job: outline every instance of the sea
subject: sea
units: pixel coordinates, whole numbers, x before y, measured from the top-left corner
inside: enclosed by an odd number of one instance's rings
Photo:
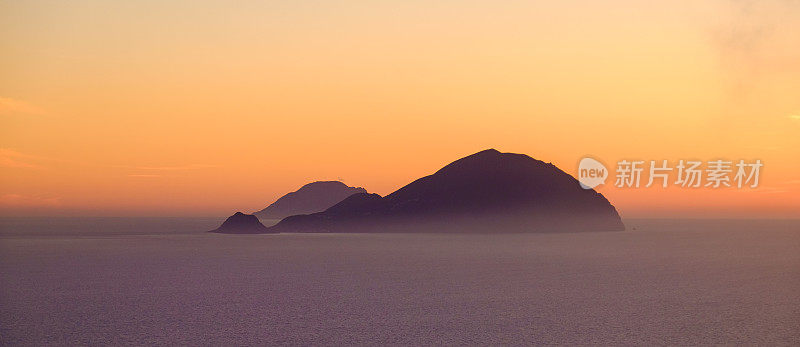
[[[418,233],[227,235],[207,233],[225,218],[6,218],[0,218],[0,345],[442,345],[686,345],[715,344],[800,345],[800,220],[714,220],[626,219],[627,231],[520,234],[422,234]]]

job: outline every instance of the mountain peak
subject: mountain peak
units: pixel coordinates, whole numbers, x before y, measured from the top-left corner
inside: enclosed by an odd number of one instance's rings
[[[300,189],[304,189],[320,187],[330,187],[334,186],[343,187],[347,187],[347,185],[340,181],[315,181],[306,184],[301,187]]]
[[[265,208],[255,213],[256,217],[267,219],[281,219],[291,215],[309,214],[323,211],[350,196],[354,194],[367,192],[364,188],[358,187],[351,187],[339,181],[316,181],[304,185],[296,191],[286,194]]]

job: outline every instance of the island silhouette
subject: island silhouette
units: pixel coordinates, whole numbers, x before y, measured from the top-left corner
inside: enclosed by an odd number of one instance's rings
[[[264,219],[282,219],[288,216],[294,215],[309,214],[324,211],[337,203],[354,194],[361,193],[367,193],[366,189],[359,187],[351,187],[339,181],[316,181],[305,185],[296,191],[287,194],[281,197],[265,208],[252,214],[259,218]]]
[[[262,229],[255,225],[252,233],[273,232],[433,232],[444,233],[487,232],[491,233],[518,232],[609,231],[621,230],[625,228],[616,209],[603,195],[592,189],[583,189],[575,178],[552,165],[523,154],[502,153],[494,149],[488,149],[454,161],[431,175],[420,178],[384,197],[377,194],[361,193],[351,195],[340,202],[321,212],[288,216],[275,225]]]
[[[220,227],[209,232],[215,233],[236,234],[252,234],[271,233],[275,233],[275,231],[270,231],[260,222],[256,216],[249,214],[245,214],[241,212],[236,212],[235,214],[229,217],[222,223]]]

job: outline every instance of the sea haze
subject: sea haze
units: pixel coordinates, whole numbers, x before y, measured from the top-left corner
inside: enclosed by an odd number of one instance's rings
[[[202,345],[254,344],[470,344],[800,344],[800,220],[625,220],[628,231],[527,234],[314,234],[225,235],[205,233],[222,223],[222,218],[193,219],[129,218],[4,218],[0,222],[0,345],[87,344],[179,344]]]

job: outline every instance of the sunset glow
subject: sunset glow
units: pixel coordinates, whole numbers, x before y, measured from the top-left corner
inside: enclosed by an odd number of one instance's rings
[[[26,1],[0,3],[0,195],[0,215],[165,216],[226,216],[237,210],[253,212],[312,180],[338,180],[384,195],[459,158],[489,148],[529,155],[575,175],[580,158],[588,155],[602,160],[611,168],[618,160],[761,160],[764,164],[759,188],[614,188],[612,179],[596,189],[612,201],[623,217],[800,218],[800,3],[791,1],[618,1],[613,7],[604,2],[563,1],[550,3],[470,1],[339,2],[231,2],[207,1],[64,2]]]

